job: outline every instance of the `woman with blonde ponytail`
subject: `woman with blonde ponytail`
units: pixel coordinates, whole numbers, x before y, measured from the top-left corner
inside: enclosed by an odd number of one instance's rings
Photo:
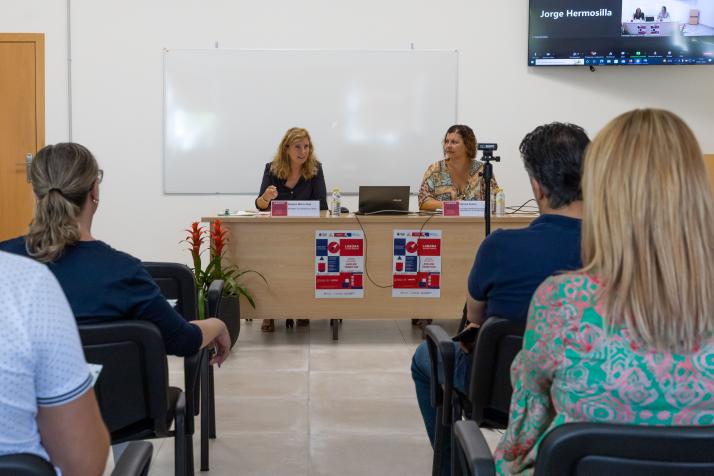
[[[691,130],[678,116],[665,110],[643,109],[622,114],[605,126],[589,147],[584,162],[582,180],[584,214],[582,236],[582,270],[549,278],[540,285],[532,299],[523,347],[511,370],[514,387],[508,428],[495,453],[499,474],[531,474],[540,441],[551,428],[567,422],[584,421],[647,425],[714,425],[714,287],[714,205],[701,150]]]
[[[186,322],[164,299],[159,289],[139,260],[125,253],[115,250],[105,243],[94,238],[91,231],[93,218],[99,206],[99,187],[104,175],[91,152],[78,143],[60,143],[46,146],[38,152],[31,166],[30,176],[36,200],[35,215],[27,235],[0,243],[0,250],[31,257],[48,265],[62,287],[78,322],[85,323],[126,319],[142,319],[156,324],[164,339],[167,353],[181,356],[190,355],[209,344],[218,350],[213,363],[220,363],[228,356],[230,341],[226,327],[219,319],[211,318],[200,321]]]
[[[91,225],[91,219],[98,205],[98,186],[101,180],[102,173],[91,153],[84,147],[78,144],[68,143],[55,146],[49,145],[39,152],[30,170],[31,183],[36,197],[35,214],[26,239],[27,253],[36,260],[46,263],[55,261],[60,258],[65,248],[79,241],[82,237],[79,220],[85,202],[90,198],[88,205],[92,210],[87,210],[85,214],[90,218],[89,226],[83,227],[87,236]]]

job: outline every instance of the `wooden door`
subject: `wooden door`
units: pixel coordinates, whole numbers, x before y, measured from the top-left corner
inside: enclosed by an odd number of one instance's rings
[[[31,188],[26,178],[25,156],[30,153],[34,156],[44,144],[44,34],[6,34],[0,33],[0,231],[0,241],[26,233],[28,225],[32,217],[34,201]]]

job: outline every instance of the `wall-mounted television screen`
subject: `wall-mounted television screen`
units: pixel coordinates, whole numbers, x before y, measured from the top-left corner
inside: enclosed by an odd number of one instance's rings
[[[577,65],[590,66],[714,64],[714,0],[530,0],[529,21],[528,66],[548,66]]]

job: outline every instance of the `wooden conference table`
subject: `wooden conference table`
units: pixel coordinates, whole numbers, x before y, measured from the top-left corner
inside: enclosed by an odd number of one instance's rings
[[[330,217],[210,216],[201,218],[206,223],[219,218],[231,234],[227,256],[243,269],[253,269],[263,274],[268,282],[267,286],[260,278],[250,273],[243,276],[241,281],[255,297],[256,309],[244,302],[241,309],[241,318],[326,318],[393,319],[426,318],[460,318],[467,293],[467,278],[477,250],[484,237],[485,222],[482,217],[402,216],[364,216],[344,215],[339,217]],[[360,230],[360,222],[365,232],[365,260],[364,297],[355,299],[315,298],[315,230]],[[393,231],[397,229],[419,230],[429,218],[423,230],[441,230],[441,294],[439,298],[392,298],[392,276]],[[535,215],[492,217],[492,229],[525,227],[534,219]],[[381,287],[375,285],[368,279],[367,275]]]

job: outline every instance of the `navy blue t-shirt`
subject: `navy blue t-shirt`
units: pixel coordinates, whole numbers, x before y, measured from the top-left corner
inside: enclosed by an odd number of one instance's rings
[[[175,311],[162,295],[158,287],[139,260],[125,253],[115,250],[105,243],[98,241],[80,241],[66,248],[60,259],[48,265],[60,284],[79,323],[88,324],[129,318],[149,321],[157,326],[163,338],[167,354],[181,356],[191,355],[199,350],[202,339],[201,330],[195,325],[189,323]],[[24,236],[0,243],[0,250],[28,257]]]
[[[486,302],[486,317],[495,316],[518,321],[525,321],[532,296],[537,288],[546,278],[555,273],[581,268],[581,220],[560,215],[546,214],[534,220],[526,229],[498,230],[489,235],[482,243],[478,251],[468,279],[469,293],[473,299]]]

